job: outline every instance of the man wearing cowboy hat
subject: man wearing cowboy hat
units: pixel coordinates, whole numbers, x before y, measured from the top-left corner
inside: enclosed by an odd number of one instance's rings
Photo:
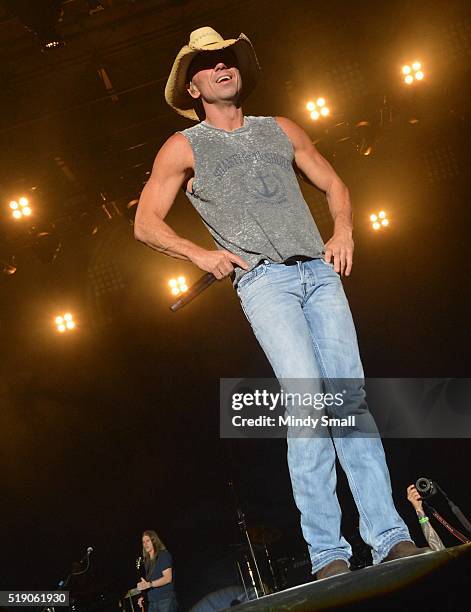
[[[209,26],[194,31],[175,59],[165,90],[166,102],[178,113],[199,123],[169,137],[157,154],[150,179],[142,192],[135,220],[135,237],[155,250],[177,258],[189,260],[218,279],[230,276],[245,314],[278,379],[295,381],[317,390],[320,380],[349,380],[349,391],[355,400],[354,412],[368,432],[377,431],[364,397],[363,373],[354,326],[340,277],[351,273],[353,248],[351,207],[348,189],[298,125],[286,118],[244,116],[241,103],[255,87],[260,69],[254,49],[244,33],[235,39],[225,40]],[[341,513],[336,494],[335,455],[346,472],[360,516],[360,535],[372,547],[373,563],[425,552],[415,546],[393,503],[389,475],[379,435],[300,435],[288,436],[288,462],[295,500],[301,514],[301,525],[311,556],[313,573],[324,578],[349,571],[350,546],[340,533]],[[206,250],[176,234],[164,220],[182,186],[213,237],[218,249]],[[326,193],[334,224],[333,237],[325,245],[303,197],[293,167]]]

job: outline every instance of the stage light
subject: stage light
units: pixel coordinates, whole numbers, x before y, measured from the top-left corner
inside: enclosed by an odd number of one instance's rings
[[[63,46],[65,42],[61,35],[56,31],[56,26],[63,12],[62,5],[64,0],[36,0],[32,1],[4,0],[12,14],[16,15],[29,31],[34,33],[40,42],[43,51]]]
[[[411,65],[407,64],[402,67],[402,74],[406,76],[404,76],[403,81],[408,85],[412,84],[415,80],[420,81],[424,79],[424,73],[422,69],[422,64],[418,61],[414,61]]]
[[[326,105],[326,101],[324,97],[320,97],[315,101],[317,102],[309,101],[306,105],[307,110],[310,111],[310,116],[312,120],[316,121],[322,117],[327,117],[330,113],[330,109]]]
[[[9,258],[9,260],[0,260],[0,265],[2,269],[3,274],[10,276],[16,273],[16,269],[17,270],[15,257],[14,255]]]
[[[370,214],[370,220],[372,223],[372,228],[376,231],[389,225],[389,219],[387,218],[387,214],[383,209],[377,213]]]
[[[372,155],[374,152],[378,138],[378,135],[375,127],[370,121],[363,120],[356,123],[353,133],[353,141],[359,154],[366,157]]]
[[[9,206],[12,211],[12,215],[15,219],[19,219],[25,216],[29,216],[32,214],[32,210],[26,197],[21,196],[18,201],[14,200],[10,201]]]
[[[73,319],[73,315],[69,312],[55,317],[55,321],[56,327],[58,332],[63,333],[75,329],[76,325]]]
[[[104,8],[102,4],[97,0],[87,0],[87,3],[89,7],[89,15],[92,15],[99,12],[104,10]]]
[[[171,289],[171,294],[176,295],[186,292],[188,290],[188,286],[186,280],[184,276],[180,276],[177,278],[169,279],[168,283]]]

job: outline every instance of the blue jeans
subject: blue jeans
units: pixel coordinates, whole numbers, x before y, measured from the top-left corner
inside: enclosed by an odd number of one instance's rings
[[[153,602],[148,602],[148,608],[147,612],[177,612],[178,606],[175,593],[171,591],[166,597],[162,597],[160,600]]]
[[[364,377],[353,320],[340,277],[331,265],[321,258],[295,262],[291,265],[273,263],[265,260],[243,276],[236,289],[244,312],[278,379],[303,379],[302,384],[318,384],[319,379],[348,379],[358,386],[353,395],[358,403],[354,411],[361,416],[365,428],[376,431],[374,420],[368,409],[363,388]],[[360,533],[364,541],[372,547],[373,564],[379,563],[397,542],[411,540],[408,529],[394,507],[389,474],[380,437],[336,436],[292,436],[288,435],[288,463],[295,502],[301,514],[301,527],[310,552],[313,573],[337,558],[347,562],[352,555],[351,547],[340,532],[341,512],[336,493],[336,479],[335,462],[336,454],[346,474],[360,517]]]

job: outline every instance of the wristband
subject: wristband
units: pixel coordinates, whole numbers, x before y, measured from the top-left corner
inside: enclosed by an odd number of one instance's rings
[[[424,517],[420,517],[419,519],[419,523],[421,524],[426,523],[429,521],[429,517],[425,516]]]

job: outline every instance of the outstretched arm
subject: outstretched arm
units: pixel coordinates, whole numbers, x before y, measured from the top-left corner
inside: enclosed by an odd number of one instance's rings
[[[328,263],[333,258],[336,272],[347,275],[351,272],[354,246],[352,236],[353,227],[352,222],[352,211],[349,192],[347,187],[336,173],[331,165],[317,150],[306,132],[292,120],[284,117],[276,117],[275,119],[291,141],[294,151],[295,163],[303,175],[313,184],[326,193],[329,209],[334,221],[334,233],[331,239],[325,244],[325,258]]]

